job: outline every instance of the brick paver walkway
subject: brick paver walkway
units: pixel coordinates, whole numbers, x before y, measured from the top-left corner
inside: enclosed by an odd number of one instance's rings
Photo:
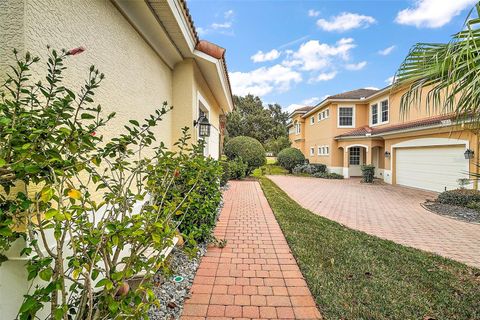
[[[386,185],[371,185],[361,184],[358,179],[334,180],[301,177],[281,176],[268,177],[302,206],[318,214],[352,228],[409,246],[428,251],[463,262],[469,265],[480,267],[480,225],[468,223],[435,214],[426,210],[420,205],[427,199],[436,199],[436,193],[396,186]]]
[[[254,181],[230,181],[230,187],[224,194],[224,205],[215,232],[216,237],[228,240],[225,248],[209,248],[202,260],[191,289],[192,297],[185,302],[182,320],[203,319],[321,319],[314,301],[276,220],[258,183]]]

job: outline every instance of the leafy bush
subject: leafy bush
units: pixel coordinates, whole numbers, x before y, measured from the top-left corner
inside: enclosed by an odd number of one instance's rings
[[[361,166],[362,176],[362,182],[369,183],[373,183],[374,179],[375,171],[375,167],[372,165],[363,165]]]
[[[239,158],[229,161],[222,161],[223,175],[222,173],[221,185],[224,186],[230,179],[239,180],[245,178],[247,170],[248,170],[248,165],[240,158]]]
[[[444,191],[438,195],[437,201],[441,203],[460,206],[466,206],[473,202],[480,202],[480,191],[471,189],[456,189],[454,190]]]
[[[298,165],[304,164],[305,160],[305,156],[303,154],[299,149],[293,148],[286,148],[281,151],[277,156],[277,161],[280,166],[289,171],[289,173],[292,173],[293,169]]]
[[[473,201],[469,203],[465,206],[468,208],[471,209],[478,211],[480,211],[480,201]]]
[[[318,172],[313,175],[313,176],[317,178],[332,179],[344,179],[344,176],[340,174],[334,173],[322,172]]]
[[[322,164],[305,164],[301,165],[297,165],[292,171],[294,174],[299,174],[303,173],[312,175],[318,172],[322,173],[326,172],[326,165]]]
[[[94,94],[104,77],[94,66],[90,67],[86,81],[79,91],[74,92],[62,84],[65,61],[80,51],[51,50],[48,57],[46,82],[30,81],[31,67],[40,60],[27,53],[24,58],[19,58],[15,51],[16,63],[2,88],[0,103],[0,184],[5,192],[0,193],[0,243],[4,251],[18,235],[25,239],[25,247],[20,254],[25,255],[28,280],[36,283],[26,293],[18,314],[18,319],[37,319],[39,310],[49,310],[48,319],[146,319],[149,308],[157,302],[150,280],[164,261],[164,250],[172,245],[178,228],[194,235],[207,233],[204,229],[212,229],[212,215],[219,201],[218,181],[221,169],[214,160],[202,157],[202,145],[186,148],[189,137],[185,128],[179,152],[167,151],[162,142],[155,142],[155,136],[152,130],[170,109],[166,103],[141,123],[133,119],[125,126],[126,132],[108,141],[95,133],[113,118],[114,114],[103,117],[100,106],[92,106]],[[127,284],[135,278],[140,280],[139,285],[131,289]],[[92,190],[103,192],[100,201],[91,194]],[[147,148],[154,151],[147,157],[141,152]]]
[[[244,136],[239,136],[228,140],[228,141],[225,145],[225,154],[229,160],[234,160],[240,157],[248,166],[246,174],[249,175],[254,169],[258,168],[266,163],[265,150],[259,141],[253,138]]]

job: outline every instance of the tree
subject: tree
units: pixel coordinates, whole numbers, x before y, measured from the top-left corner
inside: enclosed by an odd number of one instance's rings
[[[401,110],[405,114],[413,104],[420,105],[422,98],[422,92],[426,90],[426,109],[446,113],[455,113],[458,118],[471,117],[478,128],[480,117],[480,49],[478,45],[480,40],[480,18],[480,3],[478,3],[468,16],[463,30],[453,35],[449,43],[418,43],[411,50],[399,68],[395,77],[394,87],[408,86],[408,90],[403,95],[401,99]],[[477,18],[472,16],[476,11]]]
[[[265,109],[263,102],[259,97],[250,94],[244,97],[238,96],[234,96],[235,110],[231,112],[227,116],[227,132],[229,138],[240,136],[248,136],[256,139],[265,146],[267,141],[281,137],[288,137],[288,132],[286,128],[286,124],[288,119],[288,113],[282,111],[281,105],[275,104],[269,104]]]

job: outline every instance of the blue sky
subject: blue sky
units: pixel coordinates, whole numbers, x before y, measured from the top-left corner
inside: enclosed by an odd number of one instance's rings
[[[393,75],[413,44],[420,42],[446,42],[452,34],[462,29],[466,16],[476,0],[409,0],[345,1],[341,0],[319,1],[247,1],[189,0],[188,4],[201,39],[208,40],[228,49],[226,57],[234,94],[244,95],[248,93],[259,95],[265,103],[278,103],[290,110],[302,105],[314,105],[326,96],[362,87],[381,88],[389,84],[388,79]]]

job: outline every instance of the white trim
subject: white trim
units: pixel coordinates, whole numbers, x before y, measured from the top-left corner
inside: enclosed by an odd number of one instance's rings
[[[366,152],[368,152],[368,148],[370,148],[366,145],[360,144],[353,144],[351,145],[350,145],[344,148],[345,149],[345,153],[348,153],[348,149],[350,149],[352,147],[362,147],[366,149]]]
[[[356,118],[356,105],[338,105],[337,108],[337,128],[355,128]],[[340,109],[343,108],[351,108],[352,110],[352,125],[348,126],[340,125]]]
[[[183,36],[187,43],[189,47],[191,52],[193,52],[196,44],[196,39],[194,39],[194,36],[191,31],[189,22],[188,22],[183,13],[183,8],[182,10],[181,5],[178,0],[167,0],[167,2],[171,10],[175,17],[182,32]]]
[[[395,148],[414,147],[429,146],[433,146],[456,145],[465,145],[469,148],[469,141],[465,140],[446,138],[419,138],[417,139],[413,139],[405,141],[392,145],[392,149]]]
[[[392,172],[393,171],[389,170],[384,169],[384,176],[383,174],[384,181],[385,183],[392,184]]]
[[[343,169],[345,168],[341,167],[327,167],[328,171],[328,172],[333,173],[342,174],[343,176]]]
[[[342,167],[343,169],[343,174],[344,178],[348,178],[350,177],[349,174],[349,167]]]
[[[369,125],[372,127],[388,124],[390,119],[390,114],[391,108],[390,104],[389,97],[385,97],[387,98],[382,98],[372,101],[369,105]],[[388,118],[386,121],[382,121],[382,102],[385,102],[383,101],[387,101],[388,105]],[[376,104],[377,106],[377,123],[373,125],[372,118],[372,106]]]

